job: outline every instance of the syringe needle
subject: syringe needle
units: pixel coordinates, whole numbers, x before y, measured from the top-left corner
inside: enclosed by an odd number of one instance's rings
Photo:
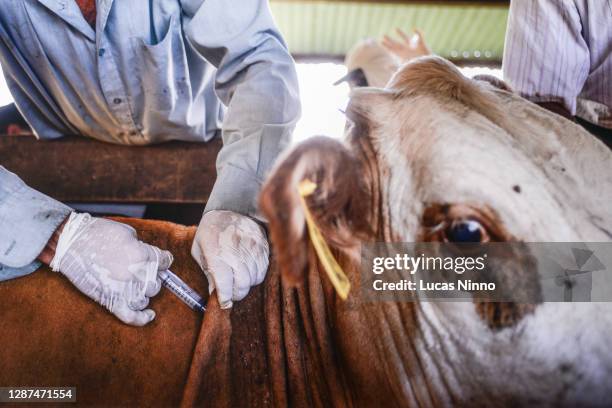
[[[158,275],[162,282],[162,285],[174,294],[192,309],[203,313],[206,309],[203,303],[202,298],[199,294],[192,289],[183,281],[179,277],[169,270],[158,272]]]

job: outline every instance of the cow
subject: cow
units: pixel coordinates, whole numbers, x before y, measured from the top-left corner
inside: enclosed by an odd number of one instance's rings
[[[313,138],[296,147],[277,165],[262,194],[261,206],[270,223],[270,233],[281,274],[288,281],[305,286],[311,294],[325,272],[309,238],[306,216],[299,192],[300,183],[307,179],[318,187],[307,199],[308,210],[353,286],[360,287],[360,248],[367,242],[453,242],[452,226],[466,221],[478,225],[481,242],[611,242],[612,236],[612,153],[601,142],[575,124],[511,93],[508,87],[486,77],[476,80],[466,78],[450,62],[438,57],[425,57],[408,62],[392,77],[385,88],[355,88],[346,112],[349,124],[343,142],[324,137]],[[612,332],[612,303],[540,303],[536,304],[429,302],[360,302],[357,294],[342,302],[326,279],[322,281],[325,304],[311,305],[312,314],[327,322],[342,369],[338,375],[349,380],[352,402],[406,406],[489,405],[611,405],[612,357],[606,343]]]
[[[165,291],[151,303],[158,316],[150,326],[141,329],[124,326],[72,289],[62,278],[45,268],[28,277],[0,284],[1,357],[0,384],[4,386],[77,386],[77,402],[86,405],[199,406],[421,406],[610,405],[612,382],[612,356],[606,344],[612,333],[612,305],[607,303],[540,303],[530,304],[458,302],[367,302],[360,298],[359,248],[366,242],[449,241],[448,226],[467,220],[477,224],[483,241],[612,241],[612,153],[580,127],[487,82],[467,79],[451,64],[436,56],[411,61],[400,69],[385,88],[354,89],[347,112],[348,124],[344,140],[316,136],[292,148],[276,165],[262,189],[259,207],[268,220],[273,253],[267,279],[231,310],[221,310],[213,293],[202,318]],[[151,221],[121,220],[134,226],[142,239],[175,253],[174,271],[197,290],[206,293],[205,278],[187,252],[196,229]],[[306,223],[309,214],[353,288],[345,301],[339,296],[324,270]],[[303,199],[298,188],[305,179],[316,185],[312,193]]]

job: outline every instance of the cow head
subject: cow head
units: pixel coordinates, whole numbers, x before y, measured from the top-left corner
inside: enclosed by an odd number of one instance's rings
[[[485,81],[467,80],[454,66],[441,58],[429,57],[404,65],[384,88],[365,88],[354,90],[347,112],[348,122],[344,141],[317,136],[295,147],[277,165],[261,194],[261,208],[269,220],[273,248],[284,279],[298,283],[315,274],[325,281],[308,236],[303,209],[298,196],[298,183],[307,177],[318,185],[314,194],[306,199],[313,217],[355,288],[359,286],[359,249],[362,242],[454,241],[466,238],[456,230],[470,231],[470,238],[482,241],[567,242],[612,240],[612,154],[605,146],[574,124]],[[605,348],[612,334],[612,304],[574,304],[498,305],[487,311],[472,303],[414,302],[359,303],[356,289],[347,302],[338,301],[329,285],[324,284],[342,354],[356,382],[364,386],[374,383],[399,401],[452,403],[486,396],[507,401],[563,403],[602,402],[612,384],[612,354]]]

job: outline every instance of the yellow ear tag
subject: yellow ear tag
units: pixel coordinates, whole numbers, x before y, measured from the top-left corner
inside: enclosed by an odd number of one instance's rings
[[[308,179],[303,179],[298,186],[298,191],[301,203],[304,210],[305,216],[310,238],[312,242],[318,257],[336,291],[341,299],[346,300],[350,290],[351,285],[345,273],[335,259],[316,224],[306,203],[305,197],[311,195],[316,189],[317,185]]]

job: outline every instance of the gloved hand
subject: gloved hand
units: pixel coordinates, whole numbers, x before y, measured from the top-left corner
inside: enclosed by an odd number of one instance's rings
[[[147,307],[150,298],[160,292],[161,282],[157,277],[158,271],[168,269],[173,259],[171,253],[139,241],[133,228],[124,224],[83,214],[72,213],[60,234],[54,256],[50,263],[51,268],[64,274],[80,291],[106,308],[123,322],[136,326],[144,326],[155,318],[155,312]]]
[[[264,229],[251,218],[231,211],[213,210],[204,215],[197,231],[192,247],[192,255],[204,271],[208,281],[210,294],[216,289],[218,299],[222,309],[232,308],[233,301],[239,301],[247,295],[251,287],[260,283],[264,280],[268,268],[269,246]]]

